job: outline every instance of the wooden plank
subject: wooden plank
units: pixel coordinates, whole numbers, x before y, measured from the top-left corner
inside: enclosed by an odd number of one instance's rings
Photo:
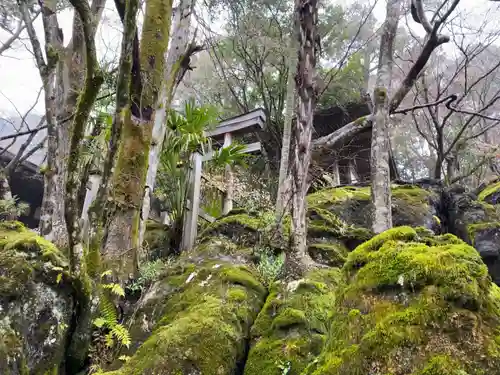
[[[355,162],[355,161],[353,158],[349,158],[348,163],[348,172],[350,180],[350,183],[355,183],[359,182],[359,178],[356,167]]]
[[[256,152],[261,150],[261,143],[259,142],[253,142],[255,143],[248,144],[242,151],[242,153],[251,153]],[[207,161],[212,160],[215,155],[215,152],[210,152],[203,155],[202,158],[203,161]]]
[[[264,129],[265,120],[260,117],[255,118],[251,119],[221,125],[221,124],[214,129],[205,133],[206,137],[215,137],[229,132],[234,133],[241,130],[253,127],[260,129]],[[247,132],[253,131],[251,129]]]
[[[232,169],[230,165],[226,165],[225,170],[225,182],[226,194],[224,195],[223,208],[223,215],[227,215],[233,208],[234,184],[234,178]],[[226,133],[224,139],[224,147],[229,147],[232,142],[232,137],[231,133]]]
[[[248,120],[260,118],[265,121],[266,120],[265,111],[261,108],[259,108],[241,115],[238,115],[224,120],[220,122],[218,126],[224,126],[229,125]]]
[[[336,186],[340,185],[340,175],[338,161],[335,159],[333,166],[333,178],[334,186]]]
[[[201,154],[197,153],[192,153],[191,159],[192,169],[190,172],[190,188],[188,197],[190,204],[186,212],[183,231],[182,249],[188,251],[192,249],[196,240],[197,230],[197,222],[199,210],[201,183],[202,159]]]
[[[200,217],[207,221],[211,223],[213,223],[216,219],[217,218],[213,217],[207,213],[201,208],[199,208],[199,217]],[[186,209],[190,209],[191,205],[189,200],[187,200],[186,203]]]

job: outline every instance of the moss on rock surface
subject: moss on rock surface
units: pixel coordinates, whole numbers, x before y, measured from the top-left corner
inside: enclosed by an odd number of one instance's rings
[[[497,339],[500,314],[500,301],[497,287],[492,283],[487,270],[476,250],[460,240],[449,236],[432,241],[419,235],[413,228],[400,227],[384,232],[351,252],[343,269],[346,280],[346,284],[337,289],[327,341],[321,354],[303,373],[308,375],[335,374],[349,375],[353,374],[409,374],[440,374],[500,374],[500,347]]]
[[[127,353],[132,356],[123,367],[112,373],[121,375],[142,374],[200,374],[213,375],[233,374],[237,367],[244,357],[249,330],[264,302],[267,291],[258,280],[253,270],[246,265],[223,261],[209,260],[190,262],[186,259],[182,259],[179,264],[168,270],[166,276],[155,284],[142,300],[131,330],[135,353]]]
[[[0,373],[8,375],[19,374],[57,374],[59,367],[62,362],[67,340],[67,333],[73,313],[73,305],[71,283],[68,272],[68,265],[66,259],[53,244],[40,237],[17,222],[1,222],[0,227]]]
[[[319,242],[323,239],[333,238],[342,240],[349,249],[353,249],[358,245],[372,237],[371,226],[371,205],[370,201],[371,195],[370,187],[347,186],[321,190],[307,197],[310,221],[309,228],[309,236],[313,242]],[[441,230],[441,221],[436,219],[439,194],[431,190],[412,185],[392,185],[392,209],[393,221],[395,226],[409,225],[415,227],[421,226],[437,232]]]
[[[490,204],[496,204],[500,203],[499,199],[500,197],[500,181],[496,181],[487,186],[479,193],[478,198],[479,201],[483,201]]]
[[[286,374],[293,375],[300,374],[307,366],[321,351],[327,336],[328,328],[335,303],[335,289],[342,278],[339,269],[326,269],[309,272],[304,279],[287,283],[275,283],[272,288],[264,306],[251,330],[253,343],[246,363],[244,375],[277,375]]]

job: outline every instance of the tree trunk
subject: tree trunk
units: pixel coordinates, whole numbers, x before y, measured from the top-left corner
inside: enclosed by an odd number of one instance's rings
[[[296,123],[294,130],[295,143],[294,147],[293,164],[291,170],[292,176],[292,188],[293,192],[292,209],[291,253],[289,257],[292,262],[295,260],[306,267],[311,261],[307,253],[306,196],[308,185],[307,181],[311,155],[311,139],[313,124],[313,118],[317,95],[314,83],[318,41],[319,35],[317,31],[318,8],[318,0],[295,0],[295,6],[299,28],[298,39],[299,44],[296,80],[298,100]]]
[[[79,93],[83,90],[85,74],[84,43],[82,24],[78,12],[75,12],[73,20],[72,39],[64,49],[62,42],[58,45],[59,60],[57,64],[55,80],[56,94],[56,120],[57,125],[53,136],[48,138],[48,157],[51,152],[54,168],[47,167],[47,171],[51,171],[52,186],[47,186],[47,175],[45,183],[44,200],[47,204],[42,204],[41,215],[44,220],[39,223],[49,229],[42,234],[61,248],[65,248],[69,245],[65,216],[64,202],[66,194],[67,163],[70,153],[70,145],[72,118],[75,113]],[[105,0],[93,0],[91,6],[94,24],[92,34],[94,35],[102,16]],[[52,210],[50,215],[46,210]]]
[[[166,132],[166,124],[167,110],[170,109],[171,103],[174,97],[178,72],[180,71],[180,62],[186,50],[189,39],[189,34],[191,23],[191,17],[196,0],[181,0],[181,1],[175,12],[170,49],[168,53],[164,70],[164,81],[162,87],[160,96],[156,105],[155,118],[153,129],[152,141],[150,146],[147,175],[142,207],[142,213],[140,221],[139,238],[138,244],[142,246],[146,225],[146,221],[149,217],[151,198],[155,185],[157,172],[161,153]],[[142,258],[146,254],[140,254]]]
[[[62,46],[62,40],[59,34],[59,29],[56,12],[57,0],[47,0],[41,4],[41,10],[45,41],[45,49],[46,61],[43,53],[39,39],[32,24],[26,1],[20,0],[18,2],[24,23],[25,23],[35,58],[37,67],[42,81],[45,99],[45,117],[47,124],[47,164],[44,173],[44,195],[41,208],[40,227],[40,234],[50,240],[54,240],[52,233],[52,218],[57,204],[54,194],[57,182],[55,177],[57,172],[56,160],[58,156],[57,121],[57,110],[56,93],[54,89],[56,78],[56,68],[59,58],[59,52]]]
[[[389,125],[389,93],[392,75],[393,55],[394,43],[400,16],[402,0],[389,0],[387,4],[387,13],[382,35],[381,39],[377,79],[374,95],[374,116],[372,128],[371,165],[371,191],[373,210],[373,221],[372,228],[375,233],[380,233],[392,227],[390,176],[390,148],[388,127]]]
[[[103,262],[109,268],[117,271],[117,276],[122,280],[135,275],[137,268],[137,256],[140,245],[139,238],[139,225],[147,175],[149,148],[151,143],[153,126],[155,115],[155,108],[163,80],[164,58],[168,46],[172,11],[172,0],[151,0],[146,3],[146,9],[145,18],[141,40],[140,62],[143,85],[141,92],[134,93],[139,102],[131,104],[138,106],[139,114],[127,112],[123,124],[123,128],[118,153],[118,157],[111,182],[113,190],[110,209],[112,214],[106,224],[106,242],[103,248]]]
[[[434,169],[434,179],[439,180],[441,180],[443,164],[443,160],[441,156],[439,155],[438,154],[436,161]]]
[[[292,30],[294,31],[290,37],[288,62],[289,60],[286,95],[286,104],[282,144],[277,197],[275,210],[276,222],[281,232],[281,227],[282,219],[286,211],[289,204],[290,198],[287,193],[290,193],[289,189],[286,189],[285,182],[288,172],[290,155],[290,147],[292,132],[292,122],[295,106],[295,83],[294,78],[297,61],[297,41],[295,37],[296,25],[294,12]]]

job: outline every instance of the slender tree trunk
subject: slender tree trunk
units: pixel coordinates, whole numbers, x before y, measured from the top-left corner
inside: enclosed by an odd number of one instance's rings
[[[311,140],[313,124],[313,118],[316,102],[316,92],[314,84],[316,60],[319,35],[317,31],[318,7],[318,0],[296,0],[295,5],[299,27],[298,38],[299,45],[296,81],[298,98],[297,119],[294,131],[295,141],[293,159],[293,165],[291,169],[293,194],[292,203],[292,224],[291,247],[291,260],[295,259],[303,265],[307,266],[311,261],[307,252],[306,195],[308,187],[308,173],[311,156]]]
[[[160,157],[166,132],[166,128],[167,112],[171,105],[172,100],[175,94],[177,76],[180,70],[180,63],[186,50],[189,40],[189,34],[191,23],[191,17],[196,0],[181,0],[181,1],[175,12],[170,49],[169,49],[164,70],[164,79],[161,90],[160,96],[156,105],[155,114],[155,119],[153,127],[152,141],[150,146],[147,175],[142,207],[142,213],[140,221],[139,237],[138,244],[142,245],[146,228],[146,221],[149,216],[151,201],[151,197],[154,190]],[[146,254],[140,254],[142,258]]]
[[[80,218],[82,203],[80,199],[80,193],[82,182],[83,170],[80,163],[84,141],[85,130],[90,113],[94,105],[101,86],[104,81],[104,76],[98,64],[93,29],[94,20],[90,7],[86,1],[70,0],[80,18],[83,41],[85,48],[85,84],[79,96],[71,127],[70,153],[67,163],[68,173],[65,188],[64,211],[66,224],[69,237],[69,243],[70,265],[74,275],[79,276],[82,270],[82,263],[84,253],[80,223]]]
[[[163,79],[164,57],[168,47],[172,10],[172,0],[151,0],[146,3],[146,11],[140,46],[141,75],[144,83],[140,93],[138,105],[139,114],[128,112],[124,118],[121,142],[119,146],[118,157],[112,179],[113,194],[110,202],[112,214],[107,223],[106,242],[103,248],[104,264],[117,271],[118,277],[122,280],[135,275],[137,269],[139,242],[139,226],[147,175],[149,150],[152,138],[152,133],[155,116],[155,108],[160,92]]]
[[[296,72],[297,58],[297,41],[295,37],[296,25],[294,12],[292,29],[294,31],[290,37],[288,49],[289,56],[288,57],[288,70],[285,113],[282,144],[280,165],[277,197],[275,211],[276,221],[279,229],[281,230],[282,219],[287,209],[286,208],[289,204],[290,198],[289,194],[290,190],[286,188],[285,180],[288,173],[290,154],[290,147],[292,132],[292,122],[295,106],[295,84],[294,77]]]
[[[436,161],[434,169],[434,179],[441,180],[443,164],[443,160],[441,156],[439,155],[438,154]]]
[[[50,240],[54,240],[53,236],[52,219],[57,203],[55,197],[57,167],[56,162],[58,155],[57,120],[57,107],[55,86],[56,78],[56,67],[60,57],[59,54],[62,45],[62,41],[57,20],[56,10],[57,0],[48,0],[41,4],[41,10],[45,41],[45,49],[46,61],[42,51],[41,45],[30,18],[27,2],[24,0],[18,0],[18,4],[29,36],[36,62],[43,85],[45,100],[45,116],[47,124],[47,156],[46,160],[47,164],[44,173],[44,196],[41,209],[40,226],[40,234]]]
[[[400,16],[402,0],[388,0],[386,20],[383,29],[381,40],[378,69],[376,86],[374,94],[374,100],[375,104],[372,131],[371,164],[371,192],[373,208],[373,221],[372,228],[375,233],[380,233],[392,227],[391,199],[390,178],[390,152],[389,133],[388,129],[389,125],[389,95],[392,73],[394,43]]]

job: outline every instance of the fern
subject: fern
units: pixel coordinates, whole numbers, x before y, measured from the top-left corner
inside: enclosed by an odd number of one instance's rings
[[[126,327],[119,323],[116,307],[112,300],[112,296],[124,297],[125,295],[123,288],[118,283],[103,283],[102,279],[107,276],[111,276],[112,272],[108,270],[101,274],[101,283],[99,289],[99,308],[100,316],[94,319],[93,323],[97,328],[110,330],[105,337],[105,345],[111,348],[115,346],[116,342],[124,346],[129,347],[131,340],[130,335]]]
[[[109,283],[111,284],[103,284],[102,287],[111,291],[111,293],[120,297],[124,297],[125,295],[125,293],[122,287],[118,284],[114,283]]]
[[[131,338],[128,329],[121,324],[117,324],[111,329],[111,333],[120,343],[128,348],[130,346],[131,342]]]

